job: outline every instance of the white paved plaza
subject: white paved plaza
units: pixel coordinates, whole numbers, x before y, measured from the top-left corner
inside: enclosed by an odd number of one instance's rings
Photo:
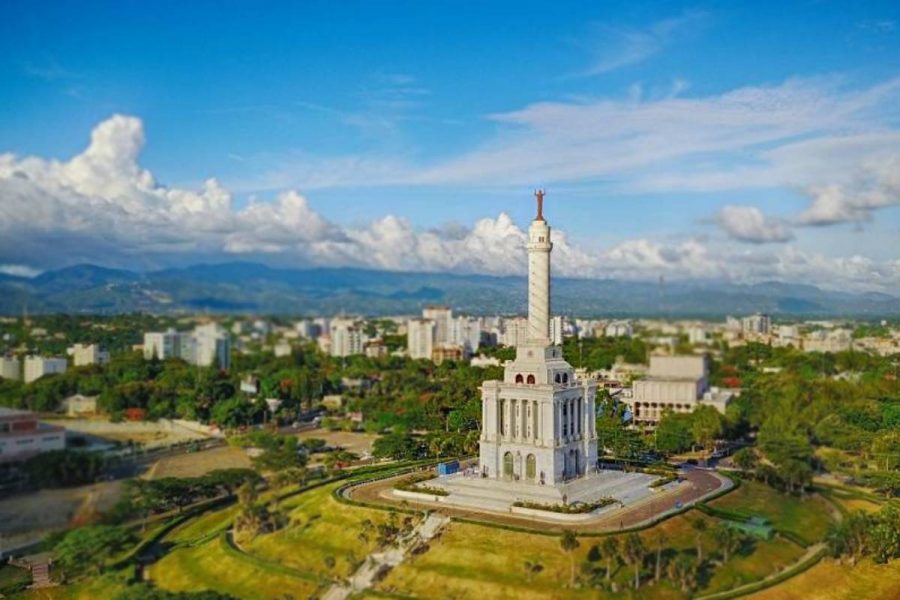
[[[657,477],[642,473],[628,473],[606,470],[554,486],[544,486],[537,484],[484,478],[474,475],[457,474],[433,479],[423,483],[424,487],[437,488],[450,492],[448,496],[439,497],[439,501],[443,504],[494,512],[509,513],[515,502],[520,501],[548,504],[563,504],[590,503],[606,497],[613,498],[623,505],[627,506],[646,498],[655,493],[649,486]],[[621,505],[615,504],[597,511],[594,515],[616,508]]]

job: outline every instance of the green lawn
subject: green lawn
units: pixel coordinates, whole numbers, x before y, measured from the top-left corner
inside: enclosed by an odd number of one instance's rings
[[[745,481],[738,489],[709,503],[714,508],[762,516],[770,520],[776,528],[793,533],[812,543],[819,541],[824,538],[832,521],[831,507],[826,500],[817,495],[799,497],[782,493],[764,484],[753,481]]]
[[[225,509],[213,511],[190,520],[176,528],[164,537],[165,541],[178,544],[192,542],[207,535],[227,530],[240,509],[236,505]]]
[[[291,525],[275,533],[259,536],[242,546],[249,552],[258,557],[294,568],[326,576],[346,576],[352,572],[353,563],[363,560],[375,547],[374,539],[364,544],[359,538],[362,528],[361,524],[366,518],[377,524],[388,519],[388,512],[345,505],[338,502],[332,497],[332,491],[340,484],[331,484],[287,499],[282,506],[289,511]],[[337,563],[333,571],[327,568],[324,561],[327,556],[333,557]]]
[[[867,559],[852,567],[827,558],[807,571],[783,583],[748,597],[749,600],[805,600],[813,598],[817,600],[894,600],[900,597],[900,562],[894,561],[886,565],[876,565]]]
[[[196,547],[181,548],[167,555],[150,568],[150,576],[155,585],[163,589],[175,592],[186,591],[215,590],[242,598],[253,599],[280,599],[289,594],[295,598],[307,598],[317,592],[318,584],[267,568],[236,556],[226,551],[221,538],[216,538]]]
[[[751,582],[758,581],[795,563],[804,555],[805,549],[787,540],[778,539],[767,541],[755,540],[752,553],[733,556],[728,563],[714,570],[711,578],[702,589],[702,593],[713,593],[729,590]]]
[[[476,598],[540,599],[545,598],[614,598],[586,585],[580,588],[569,588],[571,569],[570,557],[560,549],[560,538],[510,531],[465,523],[452,523],[439,539],[432,542],[429,551],[404,563],[390,573],[378,586],[379,590],[422,597],[463,599]],[[634,598],[682,599],[681,593],[671,589],[666,582],[657,587],[646,583]],[[596,538],[580,538],[580,547],[573,553],[576,567],[580,572],[591,548],[600,541]],[[630,581],[632,571],[619,567],[614,579],[624,588]],[[529,579],[525,570],[525,561],[540,564],[543,569]],[[603,568],[601,562],[589,563],[592,568]],[[644,569],[644,582],[650,570]]]
[[[0,568],[0,594],[10,594],[15,590],[28,585],[31,581],[30,573],[26,570],[3,564]]]

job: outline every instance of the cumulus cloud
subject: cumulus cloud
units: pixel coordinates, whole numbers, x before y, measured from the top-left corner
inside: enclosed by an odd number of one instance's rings
[[[138,161],[145,141],[140,118],[116,115],[95,127],[86,150],[66,161],[0,154],[0,272],[31,275],[42,269],[83,262],[115,266],[152,268],[200,260],[261,259],[274,264],[372,267],[382,269],[524,274],[526,232],[505,213],[464,226],[419,230],[403,217],[389,214],[367,225],[346,228],[326,219],[299,192],[287,190],[270,200],[255,199],[239,207],[228,189],[212,178],[196,190],[161,185]],[[879,262],[860,256],[837,258],[805,253],[787,245],[781,252],[755,252],[694,238],[677,240],[629,239],[611,248],[590,251],[571,243],[563,231],[554,231],[554,271],[560,275],[577,277],[654,278],[720,278],[742,281],[777,278],[843,288],[893,290],[900,286],[900,261]],[[753,207],[731,206],[720,212],[720,225],[740,240],[767,241],[789,235],[784,225],[766,217]],[[853,210],[864,211],[883,205],[897,189],[897,171],[892,165],[877,163],[863,179],[867,200],[851,203]]]
[[[386,269],[467,271],[497,273],[522,272],[525,232],[506,214],[477,221],[470,229],[419,231],[402,218],[390,214],[362,228],[341,228],[316,212],[305,197],[294,191],[281,192],[273,201],[253,200],[240,209],[234,205],[232,194],[215,179],[208,179],[199,191],[163,186],[137,162],[145,141],[142,122],[138,118],[116,115],[98,125],[92,132],[90,146],[67,162],[4,154],[0,160],[0,256],[17,263],[54,266],[77,261],[164,264],[168,261],[229,256],[282,258],[305,264],[334,265],[359,265]],[[562,272],[576,273],[590,262],[587,256],[569,245],[564,234],[557,235],[558,261]]]
[[[765,216],[760,209],[750,206],[726,205],[719,210],[714,220],[731,238],[741,241],[755,243],[784,242],[793,239],[793,233],[785,222],[781,220]]]
[[[893,205],[900,205],[900,151],[897,155],[865,164],[849,183],[811,186],[808,191],[811,201],[809,206],[797,216],[797,222],[804,225],[829,225],[846,222],[858,222],[871,220],[873,211]]]

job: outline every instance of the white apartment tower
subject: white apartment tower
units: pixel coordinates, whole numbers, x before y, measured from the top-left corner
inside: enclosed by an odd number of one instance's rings
[[[434,341],[435,345],[447,344],[455,341],[451,339],[453,314],[451,308],[444,306],[428,306],[423,309],[423,319],[431,320],[435,324]]]
[[[364,353],[364,348],[365,344],[368,339],[361,323],[357,319],[340,317],[332,320],[330,324],[330,337],[331,341],[330,352],[331,356],[336,357],[345,357]]]
[[[482,387],[483,426],[480,447],[479,467],[483,477],[518,481],[543,485],[554,485],[590,474],[596,470],[597,448],[595,425],[596,381],[577,379],[574,370],[563,358],[561,348],[550,340],[550,259],[552,250],[551,231],[543,216],[543,191],[537,191],[537,215],[529,227],[528,239],[528,335],[526,340],[518,342],[516,359],[506,365],[503,381],[485,381]]]
[[[76,367],[98,364],[105,364],[109,362],[109,353],[101,349],[99,345],[95,344],[75,344],[66,351],[72,357],[73,365]]]
[[[435,334],[435,322],[429,319],[411,319],[407,324],[408,352],[411,359],[417,360],[421,359],[432,360],[433,354]]]
[[[21,380],[21,364],[18,358],[14,356],[0,356],[0,378],[11,380]]]
[[[57,357],[26,356],[24,364],[24,383],[30,383],[46,375],[66,373],[68,362],[65,358]]]

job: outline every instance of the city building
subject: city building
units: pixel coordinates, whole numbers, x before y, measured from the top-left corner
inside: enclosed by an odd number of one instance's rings
[[[456,344],[440,344],[433,349],[432,360],[438,365],[445,361],[460,361],[464,360],[466,356],[466,352],[464,347]]]
[[[553,345],[561,346],[563,344],[564,336],[565,322],[563,316],[553,316],[550,321],[550,340]]]
[[[705,328],[698,326],[687,328],[687,335],[689,343],[699,345],[708,343],[708,334]]]
[[[144,334],[143,350],[145,359],[149,360],[155,357],[160,360],[179,358],[193,365],[206,367],[215,366],[225,371],[230,368],[231,343],[228,332],[216,323],[209,323],[197,326],[193,332],[181,332],[171,329],[164,332],[148,332]]]
[[[803,351],[808,352],[836,353],[850,350],[853,344],[852,333],[849,329],[835,329],[830,331],[824,330],[819,330],[809,333],[802,343]]]
[[[98,364],[102,365],[108,363],[110,358],[109,353],[101,349],[98,344],[75,344],[67,349],[67,354],[72,357],[73,366],[77,367]]]
[[[72,417],[87,416],[97,414],[97,396],[85,396],[80,394],[76,394],[64,399],[62,403],[62,409],[68,416]]]
[[[388,356],[388,349],[384,342],[381,338],[374,338],[366,342],[364,346],[364,352],[367,357],[376,359]]]
[[[723,413],[734,394],[734,391],[710,388],[708,381],[708,364],[705,356],[652,356],[646,377],[633,382],[631,397],[625,399],[632,413],[634,423],[656,425],[666,410],[677,412],[691,412],[700,404],[710,404]]]
[[[410,319],[407,324],[407,339],[409,358],[416,360],[432,360],[433,352],[435,345],[435,331],[436,327],[435,322],[429,319]]]
[[[460,316],[451,320],[450,325],[450,335],[447,343],[463,347],[466,355],[471,355],[477,352],[481,343],[481,323],[479,319],[465,316]]]
[[[331,320],[330,327],[330,346],[329,351],[331,356],[336,357],[345,357],[364,353],[365,343],[368,339],[364,329],[364,323],[358,319],[354,318],[339,317]]]
[[[0,463],[18,461],[23,461],[39,453],[65,449],[66,443],[66,436],[64,428],[41,423],[32,412],[0,407]]]
[[[292,352],[292,347],[290,343],[282,341],[275,344],[273,348],[273,352],[275,357],[286,357],[291,356]]]
[[[631,322],[627,321],[612,321],[605,327],[605,336],[614,338],[621,337],[633,337],[633,328]]]
[[[145,359],[149,360],[155,358],[163,360],[180,357],[181,355],[182,338],[185,334],[180,333],[171,328],[164,332],[145,332],[144,337],[143,350]]]
[[[741,328],[744,333],[757,334],[769,334],[771,327],[771,320],[769,316],[764,314],[757,313],[755,314],[741,319]]]
[[[596,384],[592,379],[577,380],[574,369],[563,358],[562,349],[550,341],[550,261],[552,249],[551,231],[542,214],[543,193],[538,191],[538,212],[528,231],[528,272],[529,282],[527,336],[517,342],[515,361],[507,362],[503,381],[485,381],[482,387],[482,435],[480,441],[479,468],[483,478],[519,481],[552,486],[588,475],[596,470],[597,448],[595,425],[595,402]]]
[[[503,320],[503,330],[501,340],[501,344],[510,347],[517,347],[521,344],[526,343],[528,339],[529,326],[527,318],[518,317],[508,318]]]
[[[231,342],[228,334],[218,323],[210,323],[197,326],[191,336],[193,353],[192,360],[185,358],[191,363],[200,366],[215,366],[222,370],[228,370],[230,366]]]
[[[453,316],[452,310],[448,307],[444,306],[428,306],[423,309],[422,318],[433,321],[435,325],[434,340],[434,344],[443,344],[453,342],[451,336]]]
[[[500,366],[500,361],[498,358],[481,355],[479,355],[472,358],[469,364],[474,367],[485,368],[493,366]]]
[[[0,356],[0,378],[11,380],[21,380],[21,363],[18,358],[11,356]]]
[[[56,357],[26,356],[24,364],[24,383],[30,383],[46,375],[66,373],[68,363],[66,358]]]

